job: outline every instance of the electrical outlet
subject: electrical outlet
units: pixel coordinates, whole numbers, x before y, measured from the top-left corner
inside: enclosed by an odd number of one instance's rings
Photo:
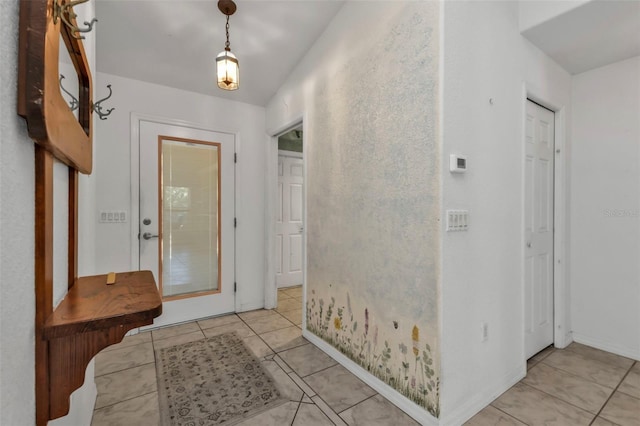
[[[489,334],[488,323],[484,322],[482,322],[481,325],[481,332],[482,342],[486,342],[488,340],[489,336]]]

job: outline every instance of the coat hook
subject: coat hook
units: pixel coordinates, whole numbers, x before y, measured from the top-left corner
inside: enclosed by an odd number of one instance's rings
[[[99,116],[100,120],[106,120],[106,116],[107,118],[115,108],[108,108],[104,113],[101,104],[104,101],[110,98],[112,95],[111,83],[107,87],[109,91],[109,95],[106,97],[96,102],[91,104],[91,109]],[[68,95],[71,99],[69,106],[70,110],[74,111],[79,108],[79,102],[77,98],[63,87],[62,81],[66,77],[60,73],[60,77],[59,81],[61,90]]]
[[[90,0],[80,0],[70,1],[64,4],[64,0],[54,0],[53,7],[53,23],[56,25],[59,17],[71,31],[72,36],[77,39],[84,39],[85,37],[77,33],[88,33],[93,29],[93,25],[98,21],[95,17],[89,22],[84,22],[85,28],[80,28],[72,23],[78,15],[73,10],[74,5],[75,6],[86,2]]]
[[[79,102],[77,98],[63,87],[62,80],[66,78],[65,77],[64,75],[60,74],[60,77],[59,82],[61,90],[69,96],[71,97],[71,101],[70,102],[69,107],[71,111],[74,111],[79,108]]]
[[[99,116],[100,120],[106,120],[106,116],[107,118],[115,108],[115,107],[107,109],[107,111],[103,113],[101,103],[106,100],[110,98],[112,94],[111,84],[108,84],[107,87],[109,91],[109,95],[106,97],[94,103],[93,102],[92,108],[95,113]]]

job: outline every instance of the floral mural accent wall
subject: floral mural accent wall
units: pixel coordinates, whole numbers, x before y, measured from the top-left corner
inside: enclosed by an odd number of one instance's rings
[[[312,98],[305,120],[307,220],[306,328],[435,417],[439,415],[440,370],[439,314],[441,225],[440,218],[439,70],[439,2],[348,2],[349,16],[360,17],[349,27],[353,34],[343,34],[345,42],[324,59],[328,68],[305,84]]]
[[[350,298],[348,292],[346,297],[347,303],[346,312],[344,306],[338,307],[333,296],[328,304],[321,298],[317,300],[313,289],[306,308],[307,329],[322,338],[378,378],[393,387],[399,392],[437,417],[439,413],[439,379],[436,372],[430,343],[420,341],[420,329],[414,324],[410,334],[405,336],[398,334],[394,340],[401,342],[394,345],[387,340],[379,341],[379,326],[374,324],[369,334],[370,325],[374,320],[370,319],[368,307],[360,316],[352,310]],[[397,321],[393,321],[393,330],[398,330],[399,326]],[[401,363],[393,362],[392,358],[398,358]]]

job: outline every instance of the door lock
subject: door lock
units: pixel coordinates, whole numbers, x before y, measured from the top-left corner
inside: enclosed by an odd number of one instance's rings
[[[152,234],[149,232],[145,232],[142,236],[145,240],[149,240],[153,238],[157,238],[160,236],[153,234]]]
[[[151,219],[149,218],[144,218],[143,220],[143,224],[146,225],[150,225],[151,223]]]
[[[526,244],[528,248],[531,248],[532,247],[532,243],[531,242],[527,242],[527,244]]]

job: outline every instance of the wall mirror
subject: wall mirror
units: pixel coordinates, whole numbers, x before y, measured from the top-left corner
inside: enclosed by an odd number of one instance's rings
[[[71,30],[59,17],[55,17],[56,4],[66,5],[69,1],[59,0],[55,1],[21,1],[20,20],[21,33],[20,40],[18,113],[27,119],[29,135],[34,141],[52,154],[55,158],[81,173],[91,174],[92,166],[92,126],[91,121],[92,87],[91,76],[82,40],[75,37]],[[78,106],[77,111],[72,111],[60,88],[60,69],[68,70],[69,76],[65,75],[65,84],[69,81],[73,86],[69,93],[77,92]],[[75,18],[69,16],[68,20],[75,24]]]
[[[59,88],[63,97],[76,119],[79,120],[80,113],[79,108],[80,84],[77,72],[67,49],[62,47],[59,52],[59,60],[58,64],[59,70]],[[65,42],[61,33],[59,42],[60,46],[64,46]],[[88,134],[88,129],[83,126],[83,130]],[[81,125],[84,124],[79,121]]]

